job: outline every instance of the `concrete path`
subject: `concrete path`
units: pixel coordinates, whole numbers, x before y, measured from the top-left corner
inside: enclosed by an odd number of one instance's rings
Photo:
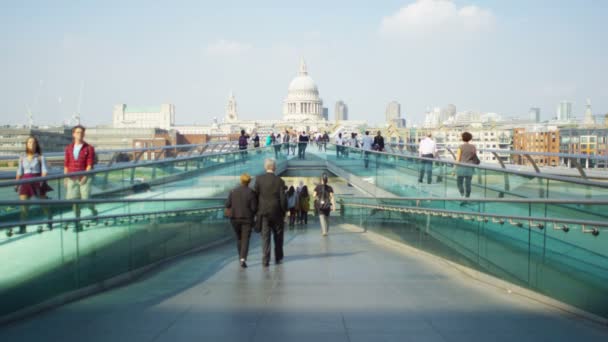
[[[511,341],[608,341],[608,329],[564,314],[552,308],[475,281],[441,263],[427,260],[408,249],[398,250],[361,233],[335,227],[327,238],[320,237],[318,225],[310,225],[308,230],[292,231],[286,237],[284,264],[262,268],[260,260],[259,238],[255,236],[247,270],[237,265],[235,246],[227,245],[179,260],[136,282],[50,311],[14,325],[0,327],[0,341],[308,341]]]

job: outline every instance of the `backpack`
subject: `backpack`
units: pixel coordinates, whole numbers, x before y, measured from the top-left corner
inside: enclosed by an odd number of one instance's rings
[[[239,137],[239,141],[238,143],[240,148],[246,148],[248,144],[246,136],[243,135]]]

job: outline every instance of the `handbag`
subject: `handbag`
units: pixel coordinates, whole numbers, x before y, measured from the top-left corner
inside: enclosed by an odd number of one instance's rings
[[[471,157],[471,159],[472,163],[476,165],[479,165],[481,162],[476,153]]]
[[[43,181],[41,185],[41,191],[42,193],[46,193],[50,192],[54,190],[50,185],[48,185],[47,181]]]
[[[41,193],[45,193],[55,190],[49,185],[48,185],[47,181],[43,181],[40,186],[40,189]],[[40,171],[42,171],[42,158],[39,154],[38,157],[38,161],[40,165]]]

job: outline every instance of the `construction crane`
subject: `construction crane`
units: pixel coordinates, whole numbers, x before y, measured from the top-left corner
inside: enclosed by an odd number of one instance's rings
[[[71,122],[75,125],[80,125],[81,117],[80,118],[81,110],[82,100],[84,88],[84,81],[81,81],[81,84],[79,94],[77,109],[73,116],[72,117]]]

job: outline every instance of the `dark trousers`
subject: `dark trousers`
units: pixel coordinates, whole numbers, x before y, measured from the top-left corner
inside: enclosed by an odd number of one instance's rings
[[[458,189],[461,195],[467,197],[465,198],[470,198],[471,188],[471,184],[472,176],[457,176],[457,183]]]
[[[423,181],[424,176],[425,172],[427,176],[427,183],[431,185],[432,177],[432,170],[433,162],[431,161],[425,160],[421,160],[418,183],[422,183]],[[431,154],[423,154],[422,157],[429,158],[431,158],[435,155]]]
[[[292,226],[295,224],[296,216],[296,211],[295,207],[293,208],[289,208],[289,214],[290,212],[289,221],[289,225]]]
[[[275,155],[275,159],[279,159],[280,156],[281,146],[280,144],[276,144],[274,145]]]
[[[298,155],[299,159],[305,159],[305,152],[307,145],[307,143],[298,143]]]
[[[267,217],[263,216],[262,219],[262,231],[261,229],[262,241],[263,257],[262,261],[264,265],[268,264],[270,260],[270,237],[272,233],[274,245],[275,260],[279,261],[283,259],[283,235],[284,224],[282,218],[277,222],[268,219]]]
[[[300,211],[299,221],[304,224],[307,224],[308,213],[309,212],[301,210],[303,211]]]
[[[232,220],[231,223],[236,236],[237,244],[237,253],[239,253],[240,259],[247,259],[249,244],[251,233],[251,222],[244,222],[236,220]]]

